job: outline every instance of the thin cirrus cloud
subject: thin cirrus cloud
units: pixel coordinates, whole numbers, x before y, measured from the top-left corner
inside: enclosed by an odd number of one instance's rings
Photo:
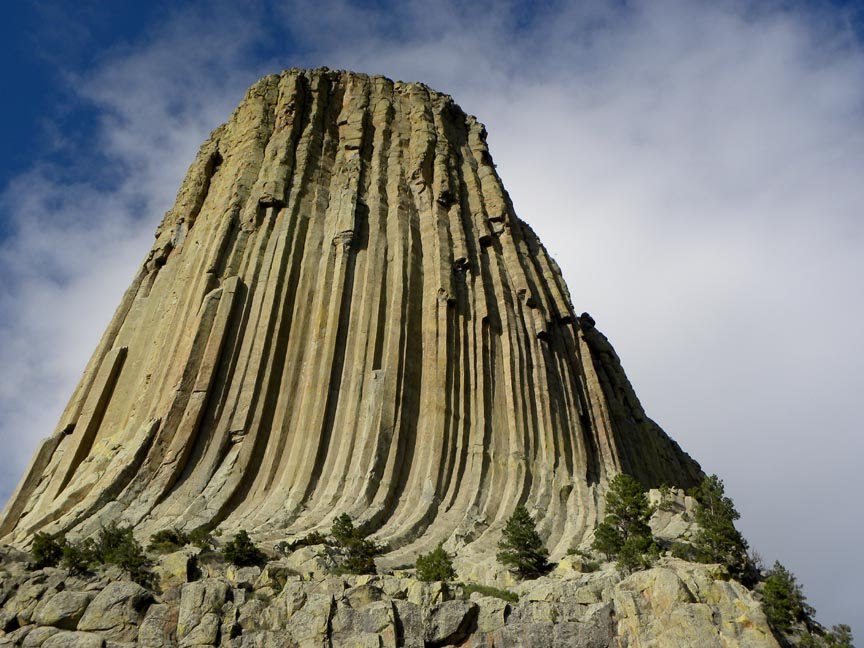
[[[241,12],[228,3],[176,11],[131,44],[105,52],[94,67],[69,72],[76,101],[96,115],[96,163],[69,179],[41,160],[5,188],[0,206],[15,226],[0,247],[0,429],[11,450],[4,455],[0,496],[11,492],[38,440],[50,432],[86,361],[202,140],[231,110],[257,76],[286,67],[329,65],[426,83],[445,92],[487,124],[492,153],[520,216],[531,223],[561,265],[577,309],[590,311],[615,345],[648,412],[710,472],[721,474],[742,513],[743,532],[767,559],[779,558],[799,576],[822,621],[853,623],[862,617],[855,586],[864,576],[850,541],[864,532],[857,496],[864,488],[857,461],[862,452],[856,408],[864,383],[858,367],[862,359],[860,278],[864,275],[864,235],[859,211],[864,199],[864,58],[839,9],[732,2],[539,3],[529,13],[519,3],[458,5],[411,2],[375,9],[332,2],[251,3]]]

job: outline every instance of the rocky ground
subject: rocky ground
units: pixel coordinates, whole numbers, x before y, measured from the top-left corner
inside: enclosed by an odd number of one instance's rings
[[[198,560],[192,547],[157,557],[154,569],[157,584],[151,590],[128,580],[114,566],[76,577],[59,568],[28,570],[28,555],[6,547],[0,554],[0,646],[96,648],[114,646],[222,646],[229,647],[338,646],[353,647],[413,646],[532,647],[560,646],[609,647],[778,647],[759,604],[748,589],[726,577],[721,568],[664,557],[654,568],[623,577],[611,564],[597,565],[577,555],[565,556],[548,576],[499,588],[420,582],[408,571],[366,576],[333,574],[334,565],[326,547],[305,547],[260,567],[238,567],[218,561]],[[684,496],[676,505],[656,512],[651,524],[659,536],[686,537],[689,527]]]
[[[4,562],[7,571],[1,579],[0,645],[59,647],[142,646],[576,646],[594,647],[619,646],[776,646],[759,605],[743,585],[718,578],[721,574],[710,566],[664,558],[657,567],[623,578],[611,567],[583,574],[581,560],[563,560],[551,575],[510,588],[518,603],[456,585],[422,583],[407,575],[352,576],[298,571],[318,563],[309,547],[294,559],[271,562],[264,567],[205,566],[200,574],[189,568],[189,552],[165,555],[157,567],[163,586],[160,592],[150,591],[110,570],[87,577],[70,577],[64,570],[51,568],[29,572]]]

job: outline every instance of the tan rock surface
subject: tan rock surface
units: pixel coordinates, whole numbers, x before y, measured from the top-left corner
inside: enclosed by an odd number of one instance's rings
[[[253,86],[230,119],[205,142],[158,230],[155,242],[101,340],[53,435],[43,443],[0,520],[0,538],[23,547],[39,529],[89,536],[108,520],[135,526],[141,540],[166,527],[248,529],[257,540],[274,542],[314,529],[328,529],[335,514],[345,511],[392,546],[381,566],[402,566],[443,540],[463,557],[490,555],[504,521],[519,502],[526,502],[555,558],[590,531],[598,517],[599,496],[610,477],[624,469],[649,484],[691,485],[700,477],[699,467],[645,415],[612,349],[589,317],[577,317],[560,272],[531,229],[517,217],[488,152],[485,128],[452,101],[422,85],[323,69],[269,75]]]
[[[717,580],[706,566],[669,559],[667,565],[631,575],[616,586],[613,597],[618,617],[618,632],[625,645],[671,648],[689,648],[695,645],[707,648],[726,648],[732,646],[744,648],[773,647],[778,645],[769,628],[763,611],[747,589],[737,582]],[[699,637],[699,644],[693,644],[695,637]]]

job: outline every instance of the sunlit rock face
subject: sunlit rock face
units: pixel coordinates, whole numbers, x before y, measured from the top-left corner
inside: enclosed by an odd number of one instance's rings
[[[554,558],[582,540],[599,517],[600,496],[611,477],[624,470],[649,485],[694,485],[701,469],[645,415],[612,348],[588,315],[577,316],[559,270],[528,225],[517,217],[491,160],[484,127],[446,96],[418,84],[323,69],[269,75],[254,85],[226,124],[217,128],[202,147],[136,276],[103,336],[53,435],[44,441],[0,520],[0,538],[23,547],[36,530],[90,534],[109,521],[133,525],[141,538],[167,527],[245,529],[265,544],[329,525],[344,511],[390,546],[380,565],[400,566],[442,541],[462,556],[493,554],[502,524],[520,502],[527,504]]]

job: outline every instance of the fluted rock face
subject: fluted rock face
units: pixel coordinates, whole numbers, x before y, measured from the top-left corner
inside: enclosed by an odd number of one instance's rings
[[[217,526],[228,531],[245,528],[264,543],[330,525],[334,516],[345,511],[392,546],[384,561],[401,565],[440,541],[461,552],[489,552],[516,504],[526,502],[555,557],[593,529],[604,485],[622,470],[649,484],[691,485],[702,475],[698,466],[645,415],[611,347],[588,316],[576,317],[559,270],[528,225],[518,219],[491,161],[483,127],[447,97],[422,86],[344,72],[290,70],[258,81],[232,116],[204,144],[156,235],[156,242],[127,291],[52,436],[44,441],[0,521],[0,537],[21,545],[37,530],[90,533],[108,520],[133,525],[142,536],[167,527]]]

